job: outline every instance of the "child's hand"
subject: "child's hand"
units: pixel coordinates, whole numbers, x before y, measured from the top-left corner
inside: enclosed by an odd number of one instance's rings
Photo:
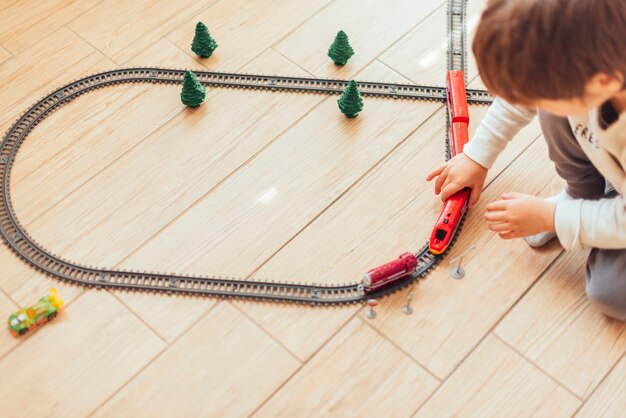
[[[542,232],[555,232],[554,219],[554,214],[556,205],[534,196],[516,193],[506,193],[502,195],[502,200],[495,201],[487,205],[484,217],[488,222],[488,228],[492,231],[499,233],[500,237],[504,239],[509,239],[523,237],[536,234]]]
[[[469,204],[470,208],[479,200],[485,180],[487,175],[488,169],[475,162],[463,154],[459,154],[440,167],[428,173],[426,180],[430,181],[437,177],[435,185],[435,194],[441,194],[441,199],[445,202],[451,195],[468,186],[472,191]]]

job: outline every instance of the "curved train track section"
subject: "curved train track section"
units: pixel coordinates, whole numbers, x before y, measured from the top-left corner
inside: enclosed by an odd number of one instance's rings
[[[58,279],[82,286],[91,287],[230,297],[321,305],[357,303],[371,297],[379,297],[398,290],[427,274],[441,258],[430,253],[427,244],[415,254],[419,264],[411,277],[383,289],[374,294],[366,293],[359,282],[343,285],[325,285],[264,281],[260,280],[116,270],[83,265],[56,255],[34,240],[20,223],[12,205],[10,191],[11,169],[19,149],[35,126],[58,108],[83,94],[105,87],[126,83],[182,83],[185,70],[157,68],[128,68],[99,73],[80,79],[60,88],[41,99],[16,120],[5,136],[0,149],[0,234],[7,245],[28,264]],[[320,94],[340,94],[349,81],[338,80],[211,72],[196,72],[199,79],[206,86],[300,92]],[[362,95],[409,100],[422,100],[446,102],[446,89],[442,87],[370,82],[358,82]],[[451,42],[449,52],[449,67],[465,67],[464,46],[464,30],[465,0],[451,0],[448,8]],[[468,103],[489,104],[492,98],[483,90],[468,90]]]

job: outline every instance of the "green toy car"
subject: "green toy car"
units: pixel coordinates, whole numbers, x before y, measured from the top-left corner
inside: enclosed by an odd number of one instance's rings
[[[59,296],[54,288],[52,288],[49,295],[40,298],[36,304],[30,307],[22,308],[9,316],[8,323],[9,328],[14,336],[24,335],[27,331],[36,327],[55,318],[60,310],[64,303]]]

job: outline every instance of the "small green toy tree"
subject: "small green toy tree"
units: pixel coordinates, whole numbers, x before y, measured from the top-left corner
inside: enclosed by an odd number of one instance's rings
[[[198,22],[195,29],[195,35],[192,44],[191,48],[194,53],[203,58],[207,58],[211,56],[214,51],[218,46],[215,40],[211,36],[208,31],[208,27],[201,22]]]
[[[337,33],[335,38],[328,51],[328,55],[333,61],[336,65],[341,66],[345,65],[351,56],[354,55],[354,51],[349,43],[348,37],[345,32],[342,30]]]
[[[182,103],[188,106],[193,108],[197,107],[204,102],[206,94],[206,89],[204,85],[200,83],[195,74],[191,71],[186,71],[184,77],[182,90],[180,95]]]
[[[358,89],[356,81],[352,80],[344,91],[341,96],[338,100],[338,105],[341,112],[349,118],[355,118],[358,114],[363,108],[363,103],[361,95]]]

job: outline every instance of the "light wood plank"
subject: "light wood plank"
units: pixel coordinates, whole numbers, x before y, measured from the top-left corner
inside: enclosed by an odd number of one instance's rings
[[[596,392],[592,395],[575,417],[589,417],[618,418],[623,417],[626,410],[626,357],[623,357],[616,367],[613,369],[607,378],[600,386]]]
[[[76,99],[55,112],[36,127],[20,149],[12,173],[12,194],[13,202],[23,224],[29,224],[106,168],[112,165],[140,143],[148,139],[176,115],[181,115],[185,108],[180,104],[179,85],[145,83],[141,84],[125,84],[90,92]],[[145,52],[146,59],[153,63],[167,61],[176,67],[183,67],[196,62],[166,41],[161,41]],[[100,66],[102,70],[115,67],[108,59],[107,64]]]
[[[255,417],[277,417],[310,416],[331,417],[360,416],[407,416],[423,402],[437,386],[438,382],[414,362],[356,317],[313,358],[275,395],[259,410]]]
[[[133,380],[100,408],[94,416],[99,417],[122,416],[206,416],[237,417],[249,415],[260,402],[266,398],[299,367],[299,363],[243,315],[227,302],[223,302],[194,325],[193,329],[172,345]]]
[[[444,85],[447,65],[447,56],[448,42],[446,34],[447,28],[447,5],[444,4],[394,45],[381,55],[380,60],[417,84],[436,85]],[[474,80],[478,75],[475,60],[471,51],[471,43],[482,12],[487,0],[478,0],[467,2],[467,19],[468,59],[467,74],[468,80]],[[484,88],[477,79],[471,87],[478,88]]]
[[[591,305],[585,294],[585,265],[587,252],[568,252],[557,262],[531,291],[499,325],[495,333],[584,400],[592,392],[600,381],[615,364],[626,350],[626,323],[609,319]]]
[[[489,336],[439,389],[431,399],[417,412],[416,417],[448,417],[453,416],[476,417],[499,416],[522,417],[570,417],[581,402],[496,338]]]
[[[7,4],[5,0],[0,11],[0,43],[16,55],[36,43],[46,44],[50,34],[84,12],[96,5],[100,0],[47,0],[45,1],[31,1],[27,3],[17,1]]]
[[[108,398],[124,383],[160,352],[165,344],[107,293],[94,291],[87,293],[68,306],[54,321],[39,329],[18,347],[0,360],[0,369],[6,380],[0,395],[0,405],[5,416],[46,416],[83,417]]]
[[[211,7],[205,8],[191,18],[187,23],[171,33],[167,37],[183,50],[195,57],[195,55],[190,49],[196,22],[201,21],[206,24],[219,46],[209,59],[196,58],[204,65],[213,70],[232,71],[244,65],[261,53],[266,54],[266,50],[295,29],[303,25],[306,20],[328,4],[331,0],[230,0],[218,2]],[[290,65],[283,68],[272,69],[274,74],[289,75]],[[310,48],[309,39],[300,48]]]
[[[182,0],[173,2],[166,0],[139,0],[130,2],[123,0],[104,0],[71,22],[69,26],[91,44],[119,65],[123,64],[139,54],[175,28],[182,26],[194,27],[196,22],[192,17],[201,10],[214,4],[218,0]]]
[[[0,333],[0,358],[17,345],[21,340],[15,337],[7,330],[3,330]],[[0,292],[0,312],[3,312],[3,317],[8,317],[12,313],[20,307],[2,292]]]
[[[473,244],[477,249],[464,263],[467,274],[465,279],[458,281],[449,278],[449,267],[446,262],[430,274],[428,279],[417,284],[413,301],[414,314],[409,316],[401,313],[401,307],[405,302],[404,294],[399,294],[385,299],[379,310],[379,316],[372,324],[411,354],[440,378],[445,378],[475,346],[478,342],[544,270],[562,250],[555,244],[539,251],[533,250],[522,240],[503,241],[485,227],[483,216],[485,205],[497,198],[505,191],[515,191],[532,194],[539,193],[549,183],[549,194],[560,185],[550,169],[536,170],[531,179],[523,175],[531,163],[536,167],[548,167],[545,143],[538,139],[502,174],[484,192],[481,201],[469,214],[461,234],[448,257],[448,261]],[[432,202],[433,212],[439,213]]]
[[[44,43],[37,43],[0,65],[0,130],[4,133],[11,123],[31,104],[55,88],[88,72],[103,61],[104,57],[67,28],[60,28],[49,35]]]
[[[277,50],[314,75],[322,77],[347,78],[352,77],[442,4],[442,0],[392,0],[383,2],[375,0],[348,0],[344,1],[335,1],[315,15],[276,46]],[[339,29],[347,33],[355,53],[345,67],[337,67],[327,55],[327,51]]]
[[[0,63],[1,63],[11,58],[12,54],[7,50],[1,46],[0,47]]]

